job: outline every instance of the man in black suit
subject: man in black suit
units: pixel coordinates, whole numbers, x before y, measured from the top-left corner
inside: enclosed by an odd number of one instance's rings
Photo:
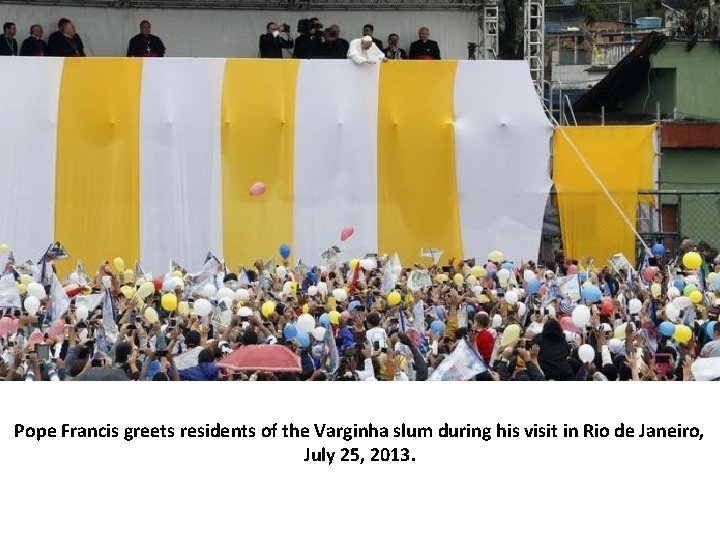
[[[16,35],[16,25],[12,22],[5,22],[3,26],[3,35],[0,41],[0,56],[18,56],[18,45],[14,36]]]
[[[48,40],[48,55],[60,57],[85,56],[84,45],[79,34],[76,33],[73,22],[65,18],[61,18],[58,22],[58,26],[59,30],[51,34]]]
[[[338,24],[332,24],[328,29],[335,33],[336,37],[336,44],[338,55],[342,54],[342,56],[338,56],[343,59],[347,57],[347,53],[349,49],[349,42],[343,38],[341,38],[341,30]]]
[[[371,23],[366,23],[363,28],[363,36],[370,36],[375,45],[382,51],[383,49],[383,42],[380,40],[374,37],[374,27]]]
[[[30,28],[30,36],[23,41],[20,51],[20,56],[45,56],[47,53],[47,45],[43,38],[44,31],[42,26],[38,24],[33,24]]]
[[[294,42],[291,36],[289,25],[283,25],[282,30],[278,24],[274,22],[269,22],[266,27],[266,33],[260,36],[259,41],[260,58],[283,58],[283,49],[293,49]]]
[[[437,42],[429,39],[430,33],[429,29],[425,27],[419,28],[419,39],[411,44],[409,55],[409,59],[414,60],[440,60],[441,58],[439,47]]]
[[[130,39],[127,52],[127,57],[164,57],[165,53],[165,46],[161,39],[151,33],[151,25],[149,21],[144,20],[139,24],[140,33]]]
[[[388,36],[388,47],[383,50],[386,58],[391,59],[407,59],[407,54],[405,50],[399,47],[399,38],[398,34],[393,33]]]

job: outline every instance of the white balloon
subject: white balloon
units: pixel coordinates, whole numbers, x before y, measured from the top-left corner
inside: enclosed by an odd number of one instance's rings
[[[510,271],[509,270],[505,268],[501,268],[501,269],[497,271],[497,274],[498,280],[502,281],[509,280],[510,275]]]
[[[292,282],[288,281],[283,284],[283,292],[286,296],[290,296],[292,293]]]
[[[315,329],[315,320],[312,315],[308,314],[303,314],[298,317],[297,321],[297,325],[298,330],[304,331],[310,333]]]
[[[670,286],[667,291],[667,295],[668,299],[672,300],[680,296],[680,290],[673,286]]]
[[[249,300],[250,296],[249,292],[247,289],[241,288],[237,290],[235,294],[235,298],[240,301],[245,301]]]
[[[278,266],[276,269],[276,274],[279,278],[284,279],[287,275],[287,269],[283,266]]]
[[[317,286],[317,288],[319,292],[323,297],[327,296],[328,292],[327,282],[319,282]]]
[[[590,321],[591,316],[590,309],[585,305],[582,304],[575,307],[572,313],[572,320],[576,327],[581,329],[585,327]]]
[[[495,314],[493,317],[491,324],[491,327],[495,329],[500,328],[502,325],[502,318],[499,314]]]
[[[32,282],[27,285],[27,294],[40,300],[44,299],[46,295],[45,290],[42,285],[36,282]]]
[[[203,295],[207,298],[211,298],[215,296],[217,292],[216,288],[213,284],[209,283],[208,283],[204,286],[203,291]]]
[[[526,297],[527,293],[526,293],[525,289],[521,288],[517,288],[516,291],[520,300],[522,300]]]
[[[673,305],[672,303],[668,303],[665,307],[665,314],[668,320],[672,322],[676,321],[680,314],[680,310]]]
[[[218,290],[217,294],[217,298],[220,300],[227,298],[228,299],[233,299],[235,295],[235,294],[230,288],[226,287],[222,287]]]
[[[547,313],[550,318],[555,318],[556,316],[556,310],[554,306],[551,305],[547,307]]]
[[[323,341],[325,336],[326,330],[323,326],[317,326],[312,332],[313,336],[317,341],[321,342]]]
[[[87,319],[89,315],[89,312],[87,306],[83,304],[82,304],[78,306],[77,307],[76,312],[76,316],[79,321],[83,321]]]
[[[313,285],[308,287],[307,294],[312,297],[318,294],[318,287],[317,287]]]
[[[212,305],[208,300],[204,298],[199,298],[194,303],[193,310],[198,316],[203,317],[209,315],[212,310]]]
[[[505,301],[510,305],[516,305],[518,301],[518,295],[516,291],[513,290],[509,291],[505,294]]]
[[[184,282],[182,278],[178,276],[174,276],[170,279],[173,281],[175,289],[176,288],[184,288]]]
[[[248,306],[243,306],[239,308],[238,312],[238,316],[243,317],[251,317],[252,315],[252,309]]]
[[[526,269],[523,274],[523,276],[525,283],[532,282],[530,281],[535,281],[537,278],[535,274],[532,270],[528,269]]]
[[[371,271],[377,268],[377,264],[375,260],[373,259],[363,259],[360,263],[362,269],[366,271]]]
[[[342,302],[346,300],[347,298],[347,293],[344,289],[338,288],[337,288],[333,290],[332,294],[333,296],[337,302]]]
[[[525,316],[527,309],[525,304],[523,303],[519,303],[517,307],[517,312],[519,317],[521,317]]]
[[[111,276],[107,275],[103,275],[101,280],[102,284],[105,289],[109,289],[112,288],[112,280]]]
[[[629,301],[629,311],[631,315],[634,315],[639,314],[642,308],[642,303],[639,299],[635,298],[634,298]]]
[[[26,312],[31,316],[36,315],[39,309],[40,305],[40,301],[36,297],[32,296],[25,297],[25,299],[23,304]]]
[[[477,297],[481,296],[483,293],[483,289],[481,286],[477,285],[472,288],[472,291],[476,296]]]
[[[77,284],[79,284],[79,277],[78,273],[74,272],[72,272],[69,277],[69,279],[70,283]]]
[[[679,310],[689,307],[692,303],[692,301],[689,297],[685,296],[681,296],[672,300],[672,305]]]
[[[590,363],[594,361],[595,355],[595,351],[591,345],[587,344],[580,345],[578,352],[579,358],[585,363]]]

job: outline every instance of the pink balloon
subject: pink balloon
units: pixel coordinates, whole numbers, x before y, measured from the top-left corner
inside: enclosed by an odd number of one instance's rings
[[[561,327],[564,331],[568,332],[577,333],[579,330],[575,325],[570,317],[562,317],[559,321]]]
[[[9,317],[2,317],[0,320],[0,335],[6,336],[7,334],[12,333],[13,324],[13,320]]]
[[[57,319],[59,320],[54,321],[48,330],[47,333],[49,337],[54,339],[60,336],[64,332],[65,326],[65,322],[61,319]]]
[[[354,234],[355,230],[353,226],[347,226],[342,229],[340,239],[341,237],[341,241],[344,241],[351,237]]]
[[[497,271],[497,267],[495,263],[491,262],[488,262],[485,266],[486,270],[489,272],[493,271]]]
[[[646,282],[651,282],[653,279],[659,268],[655,267],[648,267],[643,270],[643,278],[644,278]]]
[[[578,271],[578,267],[575,265],[569,265],[567,269],[567,275],[576,275]]]
[[[32,333],[28,339],[27,344],[27,348],[29,349],[33,348],[36,344],[43,342],[43,333],[39,330],[35,329]]]
[[[264,194],[266,190],[266,186],[265,183],[261,182],[255,182],[251,187],[249,192],[251,196],[260,196]]]

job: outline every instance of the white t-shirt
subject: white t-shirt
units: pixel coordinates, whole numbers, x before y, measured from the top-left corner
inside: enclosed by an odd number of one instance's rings
[[[375,327],[377,328],[372,328],[366,331],[366,338],[368,342],[371,346],[375,352],[380,352],[381,349],[387,347],[387,341],[388,343],[387,335],[384,329],[380,327]],[[376,342],[379,342],[379,346],[377,349],[375,346]]]

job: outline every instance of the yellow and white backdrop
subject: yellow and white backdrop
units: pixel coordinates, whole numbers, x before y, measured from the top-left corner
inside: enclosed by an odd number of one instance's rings
[[[37,257],[53,239],[61,241],[73,257],[92,265],[116,256],[141,261],[146,268],[162,273],[171,257],[187,267],[200,264],[208,249],[225,257],[229,267],[276,255],[280,243],[291,244],[294,258],[318,263],[321,252],[336,244],[348,255],[398,251],[404,263],[418,260],[421,247],[441,248],[450,256],[485,256],[489,250],[501,248],[513,259],[536,257],[544,205],[550,185],[549,166],[551,128],[534,93],[523,62],[410,62],[358,67],[350,62],[237,59],[0,58],[0,130],[3,134],[0,146],[0,233],[18,258]],[[264,181],[268,191],[258,199],[247,196],[251,184]],[[344,225],[353,225],[357,233],[342,245],[338,236]]]

